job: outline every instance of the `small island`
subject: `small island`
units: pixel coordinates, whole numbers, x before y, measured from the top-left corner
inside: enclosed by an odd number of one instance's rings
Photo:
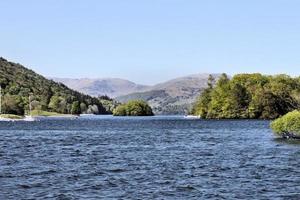
[[[154,115],[152,109],[145,101],[139,100],[131,100],[124,104],[119,105],[113,112],[113,115],[116,116],[152,116]]]
[[[296,110],[291,112],[290,112],[283,116],[275,120],[271,123],[271,127],[274,133],[277,135],[287,139],[291,138],[294,139],[300,139],[300,111]]]

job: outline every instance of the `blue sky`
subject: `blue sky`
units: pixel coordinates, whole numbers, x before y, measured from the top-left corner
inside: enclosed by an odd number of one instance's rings
[[[229,74],[234,74],[244,72],[259,72],[268,74],[287,73],[294,76],[299,75],[300,57],[300,1],[294,0],[174,0],[89,0],[82,1],[68,0],[28,0],[24,1],[18,0],[0,1],[0,56],[22,64],[46,76],[69,77],[118,77],[132,80],[141,83],[150,84],[185,75],[196,73],[208,73],[225,72]]]

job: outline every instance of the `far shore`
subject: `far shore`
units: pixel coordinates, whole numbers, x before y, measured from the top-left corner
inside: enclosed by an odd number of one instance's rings
[[[33,111],[32,111],[30,115],[24,116],[24,115],[6,114],[0,114],[0,121],[21,121],[25,119],[29,116],[29,117],[36,118],[76,118],[80,115],[64,114],[53,112],[43,111],[35,110]]]

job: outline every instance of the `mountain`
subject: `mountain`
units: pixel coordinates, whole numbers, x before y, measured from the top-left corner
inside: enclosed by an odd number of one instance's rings
[[[100,99],[83,94],[69,88],[63,84],[52,81],[19,64],[7,61],[6,59],[0,57],[0,83],[2,90],[2,113],[23,115],[29,108],[29,96],[31,96],[31,104],[34,110],[39,110],[50,111],[54,112],[70,114],[90,113],[99,114],[107,114],[110,112],[103,107]]]
[[[152,108],[155,114],[184,114],[188,113],[196,99],[207,86],[207,82],[209,74],[197,74],[193,75],[177,78],[166,82],[155,85],[147,89],[147,91],[134,93],[118,97],[115,99],[121,102],[126,102],[130,100],[136,99],[140,99],[148,102]],[[213,76],[217,79],[219,75],[214,73]]]
[[[126,95],[132,93],[145,91],[149,88],[151,88],[149,86],[137,84],[127,80],[115,78],[90,79],[88,78],[73,79],[69,78],[49,78],[57,82],[63,83],[64,84],[73,89],[92,96],[101,96],[106,95],[113,98],[120,96]]]
[[[163,83],[157,84],[152,86],[140,85],[127,80],[113,78],[99,79],[92,79],[84,78],[80,79],[60,78],[50,78],[53,80],[64,84],[73,89],[93,96],[106,95],[113,97],[118,101],[124,103],[130,100],[139,99],[147,101],[153,109],[155,114],[184,114],[188,113],[196,99],[207,86],[207,81],[209,74],[195,74],[187,76],[173,79]],[[213,74],[216,78],[220,75],[217,74]]]

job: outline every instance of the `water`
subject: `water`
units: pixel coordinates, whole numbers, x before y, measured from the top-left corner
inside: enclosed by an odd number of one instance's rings
[[[37,122],[0,122],[0,199],[173,199],[300,199],[300,146],[297,142],[274,139],[269,126],[269,121],[241,120],[208,121],[200,120],[189,120],[176,117],[124,118],[99,117],[91,119],[86,118],[75,120],[45,120]]]

